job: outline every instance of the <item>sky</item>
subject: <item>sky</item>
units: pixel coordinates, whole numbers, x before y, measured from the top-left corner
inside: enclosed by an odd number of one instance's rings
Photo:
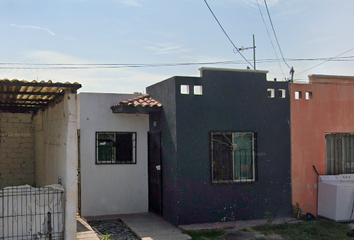
[[[0,0],[0,31],[1,35],[0,54],[0,79],[40,80],[58,82],[78,82],[82,84],[81,92],[99,92],[122,93],[145,92],[146,87],[173,76],[199,76],[199,67],[211,67],[244,69],[253,67],[253,49],[240,51],[244,58],[238,52],[225,35],[209,10],[204,0],[101,0]],[[294,67],[295,72],[294,79],[297,83],[307,81],[309,74],[354,75],[354,15],[354,0],[267,0],[268,8],[279,44],[281,53],[278,47],[267,13],[264,0],[243,0],[207,0],[207,2],[234,45],[238,48],[253,46],[252,38],[254,34],[256,45],[256,69],[269,71],[267,78],[282,80],[289,78],[289,67]]]

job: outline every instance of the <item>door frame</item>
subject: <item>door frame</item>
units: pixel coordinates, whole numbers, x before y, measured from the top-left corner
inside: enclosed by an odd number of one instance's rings
[[[146,134],[148,135],[148,210],[162,216],[163,214],[163,167],[162,154],[162,150],[161,131],[150,131]],[[151,187],[150,182],[151,174],[152,174],[150,170],[151,159],[150,152],[150,143],[151,135],[153,134],[159,134],[159,145],[160,165],[160,173],[159,177],[160,183],[160,212],[157,211],[153,209],[151,209],[151,202],[150,191]]]
[[[80,147],[81,143],[80,142],[81,140],[80,129],[77,129],[77,147],[78,151],[77,164],[77,184],[78,188],[77,192],[78,196],[77,201],[77,213],[80,217],[81,215],[81,151]]]

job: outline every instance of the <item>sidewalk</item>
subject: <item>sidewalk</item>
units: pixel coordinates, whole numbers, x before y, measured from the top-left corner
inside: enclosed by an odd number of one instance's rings
[[[167,222],[161,217],[153,213],[140,213],[138,214],[129,214],[94,217],[90,220],[100,220],[104,221],[120,219],[133,232],[142,240],[188,240],[192,238],[188,235],[182,233],[182,230],[194,230],[217,229],[227,229],[233,231],[244,229],[249,229],[254,226],[266,224],[267,220],[264,219],[260,220],[254,220],[240,221],[226,222],[208,223],[200,224],[182,225],[178,228]],[[96,234],[88,224],[82,219],[78,218],[78,239],[99,240]],[[273,221],[273,224],[280,224],[292,219],[289,218],[281,218]],[[264,237],[256,232],[251,232],[259,237]],[[245,238],[236,238],[239,239],[247,239]]]
[[[246,228],[244,229],[249,229],[255,226],[264,225],[267,223],[267,219],[259,219],[257,220],[247,220],[239,221],[219,222],[212,223],[196,224],[184,225],[180,225],[179,228],[183,230],[197,230],[216,229],[229,229],[240,230]],[[293,220],[292,218],[279,218],[272,221],[272,224],[281,224],[288,221]]]
[[[92,229],[90,225],[83,219],[79,217],[77,217],[77,239],[79,240],[83,239],[88,240],[99,240],[98,236],[97,235]]]
[[[167,222],[157,215],[152,213],[142,213],[138,214],[118,215],[117,214],[117,218],[121,219],[137,236],[143,240],[188,240],[192,238],[189,235],[183,234],[180,229]]]

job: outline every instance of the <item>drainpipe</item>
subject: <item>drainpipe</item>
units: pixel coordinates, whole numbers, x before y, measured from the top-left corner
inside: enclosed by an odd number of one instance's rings
[[[317,193],[316,202],[317,208],[318,210],[318,187],[319,181],[318,183],[319,174],[314,164],[313,167],[313,168],[317,175]],[[315,211],[317,212],[317,210]]]

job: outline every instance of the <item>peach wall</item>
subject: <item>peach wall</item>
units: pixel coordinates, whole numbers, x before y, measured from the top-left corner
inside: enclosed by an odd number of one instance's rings
[[[305,214],[307,212],[317,214],[317,176],[312,166],[315,165],[320,175],[324,175],[326,171],[325,166],[325,133],[354,133],[354,77],[342,77],[318,76],[310,76],[310,84],[299,84],[293,83],[290,88],[291,96],[291,123],[292,179],[292,201],[294,205],[297,201]],[[295,91],[302,91],[302,97],[300,100],[295,99]],[[305,100],[305,92],[312,92],[312,99]]]

